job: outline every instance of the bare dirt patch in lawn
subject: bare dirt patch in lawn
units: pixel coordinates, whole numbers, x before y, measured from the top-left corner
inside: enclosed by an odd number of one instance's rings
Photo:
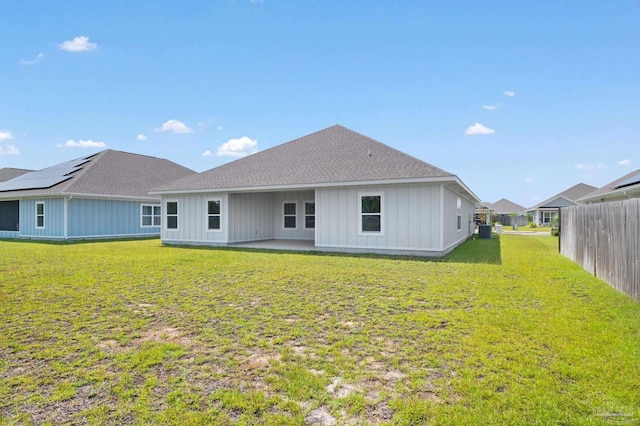
[[[159,328],[151,329],[143,333],[140,338],[133,340],[134,344],[140,345],[146,342],[169,343],[175,343],[187,347],[191,346],[193,342],[190,338],[183,336],[182,332],[178,329],[170,327]]]

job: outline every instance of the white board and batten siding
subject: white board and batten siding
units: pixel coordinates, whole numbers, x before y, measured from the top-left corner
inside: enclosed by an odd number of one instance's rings
[[[315,202],[315,191],[310,191],[290,191],[273,193],[272,202],[271,206],[273,219],[272,223],[273,227],[273,239],[311,240],[315,238],[315,229],[305,229],[305,217],[304,212],[305,202]],[[296,224],[295,228],[287,229],[284,226],[284,202],[296,204]]]
[[[316,246],[320,248],[350,251],[351,250],[413,252],[434,255],[439,255],[449,248],[468,237],[469,233],[468,219],[472,217],[474,205],[470,200],[462,199],[463,226],[461,230],[457,230],[457,194],[440,184],[408,184],[335,188],[324,188],[316,190]],[[380,233],[360,233],[360,216],[359,205],[361,195],[382,195],[382,228]]]
[[[356,251],[440,256],[444,254],[466,239],[472,231],[469,224],[473,217],[474,203],[440,183],[341,187],[311,190],[268,192],[181,194],[162,197],[163,218],[162,241],[171,244],[220,245],[262,240],[281,239],[315,240],[316,247],[330,251]],[[362,195],[380,195],[382,202],[381,233],[362,233],[360,205]],[[221,230],[213,231],[207,229],[207,204],[209,200],[221,200]],[[171,201],[178,202],[178,229],[167,229],[166,205]],[[284,203],[295,203],[296,228],[284,228]],[[309,229],[305,227],[305,202],[315,202],[315,229]],[[457,227],[458,199],[461,200],[461,227]]]
[[[465,240],[474,232],[475,224],[473,224],[473,219],[475,211],[475,203],[465,198],[461,195],[451,190],[445,185],[443,188],[443,224],[442,228],[443,232],[443,251],[446,253]],[[460,228],[458,228],[458,198],[461,202],[460,214],[461,218]]]
[[[166,196],[162,196],[162,226],[161,237],[163,242],[171,243],[208,244],[226,244],[227,240],[228,200],[227,193],[197,193],[195,194],[185,194]],[[221,223],[220,230],[209,230],[208,226],[207,205],[210,200],[221,200]],[[167,202],[178,202],[177,229],[167,229]]]
[[[172,230],[166,228],[166,215],[163,213],[163,223],[162,238],[164,242],[220,245],[242,242],[276,239],[299,239],[314,240],[314,229],[304,229],[304,203],[315,199],[314,191],[289,191],[284,192],[219,193],[185,194],[174,196],[163,196],[163,209],[166,209],[166,203],[172,201],[178,202],[178,229]],[[208,200],[221,200],[221,229],[217,231],[207,230],[207,204]],[[296,227],[292,229],[284,229],[284,202],[294,202],[296,206]]]
[[[272,193],[244,193],[240,194],[229,194],[228,199],[228,213],[231,220],[223,221],[228,224],[228,240],[224,242],[233,242],[252,241],[269,239],[273,239],[273,210],[271,206]]]

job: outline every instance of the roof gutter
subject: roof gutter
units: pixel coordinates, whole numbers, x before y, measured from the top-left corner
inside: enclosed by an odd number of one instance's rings
[[[12,193],[8,192],[6,193],[0,193],[0,200],[9,200],[29,198],[57,198],[61,197],[70,199],[74,197],[78,198],[93,199],[108,199],[115,200],[138,201],[159,201],[159,197],[149,196],[150,197],[134,196],[123,196],[99,194],[77,193],[68,193],[64,192],[56,193],[34,193],[32,194],[21,192]]]
[[[628,197],[636,197],[640,196],[640,187],[634,187],[630,189],[626,187],[600,194],[595,196],[582,198],[578,200],[584,203],[588,203],[599,202],[611,199],[615,199],[619,196]]]

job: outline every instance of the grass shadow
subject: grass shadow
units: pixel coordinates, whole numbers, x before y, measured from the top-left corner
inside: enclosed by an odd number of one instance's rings
[[[156,240],[160,241],[160,237],[156,235],[152,236],[134,237],[124,237],[120,238],[116,237],[112,238],[89,238],[89,237],[82,239],[48,239],[26,238],[0,238],[0,242],[11,242],[46,245],[67,245],[90,244],[116,242],[124,242],[139,241]]]

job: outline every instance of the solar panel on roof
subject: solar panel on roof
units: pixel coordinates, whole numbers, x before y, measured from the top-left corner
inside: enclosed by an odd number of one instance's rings
[[[73,173],[81,169],[81,166],[90,161],[91,157],[85,157],[58,164],[45,169],[24,174],[8,181],[4,182],[0,182],[0,191],[13,191],[18,190],[41,189],[49,188],[71,178]]]
[[[635,184],[640,183],[640,173],[634,176],[633,176],[628,179],[617,185],[614,189],[617,189]]]

